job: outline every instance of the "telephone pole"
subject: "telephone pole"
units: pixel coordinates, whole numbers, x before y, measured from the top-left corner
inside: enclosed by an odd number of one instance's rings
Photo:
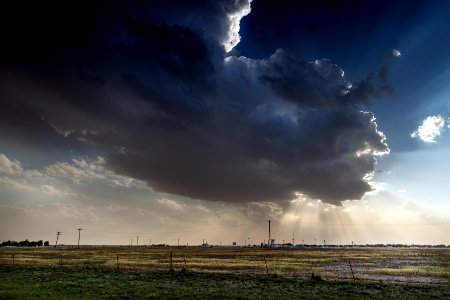
[[[55,244],[55,249],[56,247],[58,242],[59,236],[60,236],[62,232],[60,232],[58,231],[56,235],[57,235],[56,243]]]
[[[268,244],[270,248],[271,246],[271,229],[270,224],[271,226],[271,220],[268,220],[268,231],[269,235]]]
[[[137,236],[136,246],[138,246],[138,242],[139,236]]]
[[[80,246],[80,235],[82,228],[78,228],[77,230],[79,231],[78,240],[78,249]]]

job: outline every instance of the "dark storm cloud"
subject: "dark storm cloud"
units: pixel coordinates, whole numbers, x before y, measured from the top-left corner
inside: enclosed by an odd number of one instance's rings
[[[377,84],[358,84],[351,88],[338,67],[328,60],[307,61],[279,49],[269,59],[257,60],[241,57],[227,57],[223,47],[229,36],[229,16],[246,8],[246,1],[200,1],[187,4],[183,1],[115,1],[92,4],[60,4],[57,11],[43,4],[36,4],[32,7],[8,7],[7,14],[3,9],[2,32],[6,38],[6,55],[1,58],[1,87],[3,114],[1,132],[23,125],[26,118],[17,117],[26,112],[34,123],[25,130],[29,134],[40,128],[50,129],[71,138],[76,138],[101,146],[106,152],[106,166],[117,173],[144,180],[155,190],[205,200],[235,202],[259,202],[291,199],[296,191],[337,206],[344,199],[358,199],[372,188],[363,178],[374,170],[374,155],[388,151],[382,134],[378,132],[372,114],[361,111],[371,96],[376,95]],[[5,29],[7,24],[15,33]]]
[[[351,85],[343,77],[343,71],[333,64],[328,60],[317,60],[314,62],[309,62],[296,56],[287,54],[285,51],[278,50],[275,54],[270,57],[264,65],[264,69],[260,78],[262,81],[270,86],[283,98],[293,101],[301,106],[314,107],[321,109],[332,109],[341,107],[346,104],[342,99]]]
[[[263,65],[263,69],[260,79],[275,90],[279,96],[296,103],[301,106],[306,106],[329,110],[342,109],[346,106],[356,108],[362,104],[368,104],[377,96],[381,96],[387,93],[392,93],[393,89],[388,81],[389,70],[394,56],[390,52],[376,74],[370,74],[365,78],[359,81],[352,83],[345,80],[343,71],[329,60],[325,59],[320,59],[313,62],[309,62],[297,56],[289,54],[281,50],[277,50]]]

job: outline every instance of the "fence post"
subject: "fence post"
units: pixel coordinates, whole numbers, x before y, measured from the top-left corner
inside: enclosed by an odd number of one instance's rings
[[[12,265],[15,265],[15,258],[13,253],[12,256]]]
[[[117,268],[119,271],[119,257],[118,253],[116,257],[117,263]]]
[[[267,276],[268,274],[268,269],[266,259],[264,256],[264,260],[266,271]]]
[[[173,263],[172,259],[173,255],[172,250],[170,253],[170,270],[173,271]]]
[[[348,260],[351,271],[354,282],[356,280],[354,274],[351,263],[350,259],[349,262]]]

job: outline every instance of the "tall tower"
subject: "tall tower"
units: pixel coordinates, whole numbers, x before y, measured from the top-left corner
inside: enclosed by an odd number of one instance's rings
[[[78,228],[77,230],[79,231],[78,240],[78,249],[80,246],[80,235],[82,228]]]
[[[59,236],[60,236],[62,232],[60,232],[58,231],[56,235],[57,235],[56,244],[55,242],[55,247],[56,247],[58,242]]]

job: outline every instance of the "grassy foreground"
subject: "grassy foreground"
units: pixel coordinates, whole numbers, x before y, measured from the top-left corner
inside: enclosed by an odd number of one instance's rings
[[[420,299],[450,299],[450,286],[440,285],[403,285],[369,282],[306,280],[297,280],[274,276],[254,275],[218,274],[175,271],[176,272],[164,271],[140,272],[134,271],[118,271],[113,269],[83,268],[38,267],[20,266],[5,266],[0,266],[0,299],[67,299],[156,298],[172,298],[211,299],[220,298],[237,299],[256,299],[260,298],[269,299]]]
[[[359,281],[380,281],[394,283],[400,283],[437,284],[446,285],[450,284],[450,248],[435,249],[399,248],[306,248],[290,250],[279,249],[271,251],[267,249],[179,247],[113,247],[88,246],[80,248],[72,247],[42,247],[18,248],[0,247],[0,265],[14,265],[18,266],[80,268],[90,267],[100,269],[115,269],[144,272],[169,270],[171,265],[171,252],[173,256],[173,269],[180,271],[183,267],[190,271],[259,275],[276,274],[285,277],[309,279],[312,273],[318,274],[326,280],[352,280],[354,276]]]

